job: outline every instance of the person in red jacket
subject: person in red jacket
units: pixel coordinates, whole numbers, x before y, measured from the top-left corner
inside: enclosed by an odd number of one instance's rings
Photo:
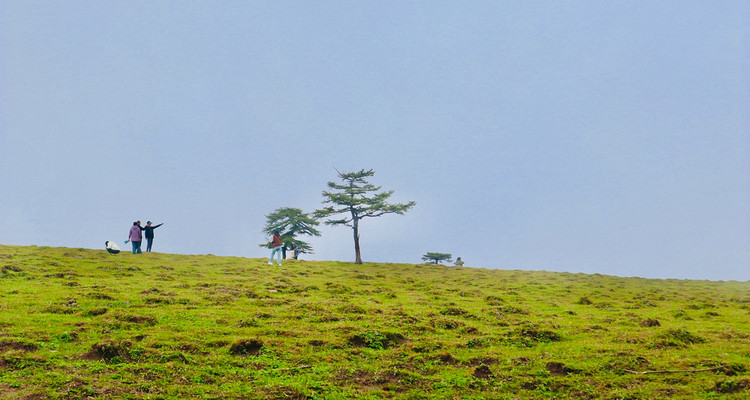
[[[282,263],[282,256],[281,252],[283,246],[280,234],[278,230],[274,230],[273,235],[270,242],[271,242],[272,251],[269,260],[268,264],[273,265],[273,258],[277,254],[278,264],[280,267]]]

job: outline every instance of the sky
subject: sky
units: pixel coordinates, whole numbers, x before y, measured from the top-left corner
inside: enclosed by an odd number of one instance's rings
[[[391,202],[417,201],[411,212],[363,220],[360,229],[363,261],[419,263],[426,252],[451,253],[473,268],[539,270],[666,279],[750,280],[750,1],[358,1],[36,1],[0,0],[0,244],[104,249],[105,240],[117,241],[122,249],[132,221],[166,223],[155,231],[154,252],[267,258],[271,251],[260,247],[267,215],[284,206],[311,212],[324,206],[322,193],[341,171],[375,170],[370,182],[394,193]],[[307,239],[316,251],[303,259],[355,261],[351,228],[320,225],[322,236]]]

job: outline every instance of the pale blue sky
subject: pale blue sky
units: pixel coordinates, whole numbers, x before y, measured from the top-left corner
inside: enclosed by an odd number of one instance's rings
[[[417,206],[407,214],[363,221],[361,232],[364,261],[417,263],[426,251],[453,253],[472,267],[579,272],[654,278],[750,280],[750,3],[745,1],[540,1],[220,1],[0,1],[0,244],[102,248],[106,239],[122,243],[133,220],[165,222],[156,232],[155,251],[261,257],[269,253],[259,247],[266,215],[281,206],[311,211],[322,206],[322,192],[338,170],[375,169],[374,183],[395,191],[393,201],[416,200]],[[342,227],[322,227],[323,237],[309,240],[317,251],[307,259],[354,261],[351,231]]]

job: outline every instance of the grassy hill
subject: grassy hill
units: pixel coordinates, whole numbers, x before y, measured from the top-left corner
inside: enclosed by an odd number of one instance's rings
[[[209,256],[109,254],[100,250],[0,246],[0,398],[264,399],[679,399],[748,398],[750,394],[750,282],[657,280],[578,274],[476,269],[427,265],[286,261],[282,267],[267,265],[267,260]]]

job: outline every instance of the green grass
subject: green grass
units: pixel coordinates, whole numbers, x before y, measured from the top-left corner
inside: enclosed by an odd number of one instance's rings
[[[282,267],[268,265],[266,259],[158,254],[108,254],[94,249],[0,246],[0,398],[271,399],[737,399],[750,397],[750,283],[645,279],[579,274],[476,269],[427,265],[286,261]]]

